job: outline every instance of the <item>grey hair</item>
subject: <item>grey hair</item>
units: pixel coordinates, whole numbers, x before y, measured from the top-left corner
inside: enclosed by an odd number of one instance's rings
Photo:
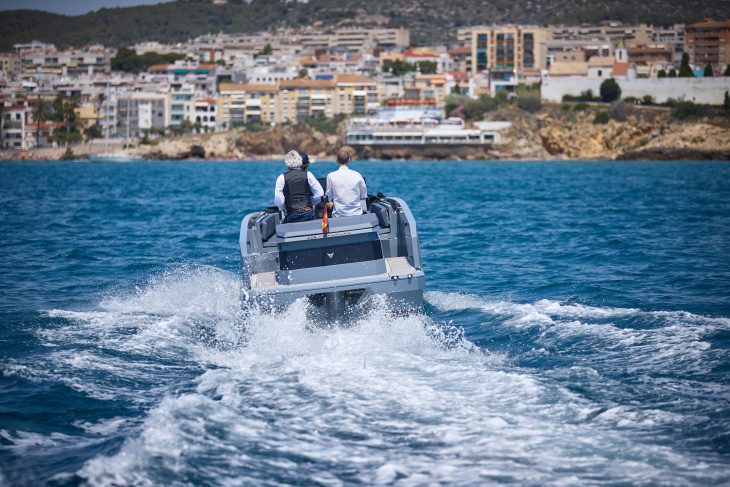
[[[300,168],[302,164],[302,159],[300,155],[297,151],[293,150],[286,155],[285,160],[286,166],[290,169]]]

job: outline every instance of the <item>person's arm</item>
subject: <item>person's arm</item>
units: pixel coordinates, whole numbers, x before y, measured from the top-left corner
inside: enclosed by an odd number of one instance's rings
[[[327,176],[326,185],[326,194],[328,198],[327,208],[332,209],[334,205],[333,190],[332,183],[330,177],[330,175]]]
[[[276,206],[281,210],[285,210],[285,198],[283,192],[284,187],[285,183],[283,174],[277,178],[275,188],[275,196],[274,201]]]
[[[313,206],[315,205],[324,206],[321,203],[322,196],[325,194],[320,184],[312,173],[307,172],[308,182],[312,191],[312,195],[311,200]]]
[[[367,191],[366,184],[364,180],[364,178],[360,177],[360,179],[358,183],[358,185],[360,192],[360,199],[362,200],[367,198]]]

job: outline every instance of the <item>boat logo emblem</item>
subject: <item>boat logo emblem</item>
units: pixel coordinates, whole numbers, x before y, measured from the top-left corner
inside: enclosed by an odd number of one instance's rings
[[[334,253],[327,253],[328,257],[331,258],[334,256]]]

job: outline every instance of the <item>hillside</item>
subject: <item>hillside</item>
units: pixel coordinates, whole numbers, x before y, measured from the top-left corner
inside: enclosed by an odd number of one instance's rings
[[[709,16],[719,19],[730,18],[730,2],[725,0],[689,0],[682,2],[671,0],[649,0],[639,3],[628,0],[512,0],[400,0],[365,2],[350,0],[310,0],[306,3],[290,2],[283,0],[253,0],[249,3],[239,0],[223,5],[201,2],[179,0],[155,5],[108,9],[77,16],[66,16],[31,10],[3,11],[0,26],[0,51],[9,51],[13,44],[35,40],[54,43],[61,48],[98,43],[113,47],[149,40],[164,42],[181,42],[206,33],[254,32],[274,28],[319,25],[327,26],[342,25],[405,27],[411,30],[412,39],[417,42],[443,41],[454,35],[458,27],[482,24],[516,23],[529,24],[597,22],[604,20],[619,20],[631,23],[642,22],[660,25],[695,22]]]

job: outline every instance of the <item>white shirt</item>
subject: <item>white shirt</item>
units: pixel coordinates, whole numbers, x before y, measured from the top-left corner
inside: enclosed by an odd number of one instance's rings
[[[311,198],[312,206],[317,205],[321,200],[324,193],[320,184],[312,173],[307,171],[307,180],[313,193]],[[275,205],[281,210],[285,210],[285,197],[283,192],[285,184],[284,174],[281,174],[277,179],[275,187]],[[301,170],[299,167],[292,170]]]
[[[327,177],[327,188],[326,193],[330,202],[334,202],[334,206],[332,214],[333,217],[350,216],[354,216],[362,214],[362,209],[359,201],[367,197],[367,191],[365,182],[360,173],[349,169],[347,166],[341,166],[337,171],[330,173]]]

